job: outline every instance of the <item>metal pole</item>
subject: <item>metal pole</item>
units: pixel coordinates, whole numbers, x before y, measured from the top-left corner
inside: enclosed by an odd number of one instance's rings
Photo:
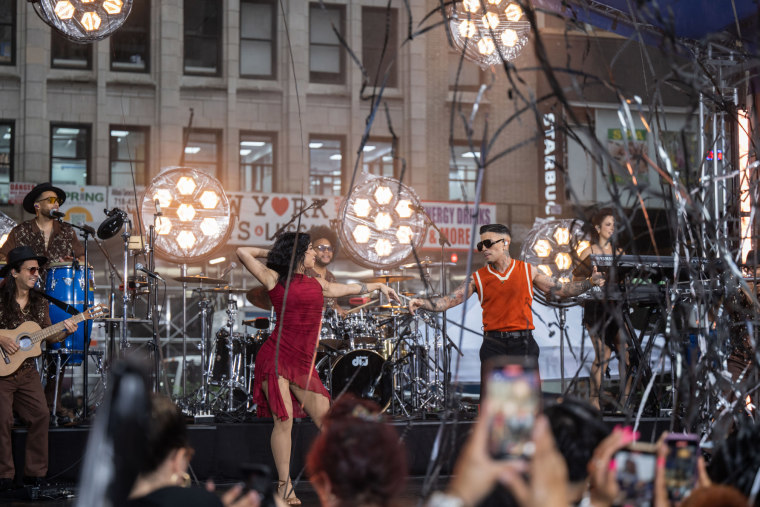
[[[187,314],[186,310],[187,304],[187,297],[186,293],[187,289],[187,283],[183,280],[182,287],[182,336],[183,352],[182,375],[182,393],[183,399],[186,395],[186,369],[187,347],[186,336],[187,338]],[[184,279],[187,275],[187,264],[184,262],[181,266],[181,275]]]

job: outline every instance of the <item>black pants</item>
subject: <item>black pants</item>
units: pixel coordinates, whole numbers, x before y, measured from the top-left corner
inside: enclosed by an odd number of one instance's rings
[[[483,387],[487,376],[485,369],[488,359],[498,356],[506,355],[513,356],[534,357],[537,363],[540,352],[540,348],[534,339],[530,330],[525,331],[507,332],[485,332],[479,354],[481,362],[481,396],[484,391]]]

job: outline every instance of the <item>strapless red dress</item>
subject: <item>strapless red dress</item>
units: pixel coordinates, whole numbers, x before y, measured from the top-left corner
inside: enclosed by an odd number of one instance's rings
[[[253,395],[259,417],[271,417],[275,415],[282,420],[286,420],[288,416],[277,382],[277,377],[283,377],[302,388],[322,395],[329,398],[329,394],[319,378],[314,364],[322,317],[323,299],[322,288],[318,281],[313,278],[299,274],[294,274],[291,280],[284,312],[282,311],[285,294],[285,285],[278,283],[269,293],[277,318],[277,323],[271,335],[262,346],[256,357],[254,370]],[[293,416],[297,418],[307,416],[291,391]],[[268,401],[263,389],[263,381],[267,381]]]

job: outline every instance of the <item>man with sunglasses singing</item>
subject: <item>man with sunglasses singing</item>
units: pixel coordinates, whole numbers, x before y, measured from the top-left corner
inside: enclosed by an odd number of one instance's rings
[[[318,226],[310,228],[309,233],[313,248],[316,253],[314,268],[307,269],[306,273],[308,276],[321,278],[328,282],[337,282],[336,277],[327,267],[334,259],[337,254],[338,246],[338,240],[337,236],[333,230],[325,226]],[[326,309],[334,309],[340,317],[346,317],[346,311],[332,298],[325,298]]]
[[[532,335],[533,325],[532,315],[533,287],[558,298],[577,296],[595,285],[600,286],[604,284],[604,276],[594,270],[590,278],[580,281],[560,282],[540,272],[535,266],[510,257],[511,232],[507,226],[500,224],[490,224],[480,227],[481,240],[477,245],[478,251],[482,252],[487,264],[473,273],[472,278],[466,281],[451,294],[427,299],[413,298],[408,305],[412,313],[418,308],[439,312],[460,304],[474,293],[478,294],[482,310],[484,338],[480,351],[481,367],[481,383],[484,377],[483,365],[487,359],[498,355],[529,356],[539,359],[539,347]]]
[[[34,214],[35,218],[25,221],[12,229],[5,244],[0,249],[0,260],[6,260],[9,251],[18,246],[30,246],[37,255],[46,257],[52,262],[67,262],[75,259],[84,262],[84,249],[71,225],[59,223],[53,212],[58,212],[59,206],[65,202],[67,196],[63,190],[47,182],[36,185],[23,199],[23,209],[29,213]],[[42,277],[46,276],[43,271]]]

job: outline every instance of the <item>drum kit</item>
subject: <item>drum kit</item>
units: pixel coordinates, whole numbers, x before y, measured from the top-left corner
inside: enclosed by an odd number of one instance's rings
[[[390,303],[382,304],[376,299],[347,310],[342,317],[329,305],[324,311],[314,363],[321,380],[334,399],[347,392],[376,402],[390,413],[408,417],[442,409],[444,404],[442,349],[444,343],[436,319],[422,311],[412,316],[405,307]],[[185,401],[186,408],[194,414],[241,414],[255,410],[251,394],[257,352],[275,329],[276,316],[265,288],[243,289],[226,286],[194,289],[202,296],[199,301],[202,332],[201,346],[203,380],[198,390]],[[245,332],[236,330],[238,304],[234,295],[243,294],[252,305],[269,312],[269,316],[242,321]],[[207,296],[226,295],[227,322],[214,333],[210,317],[213,304]],[[409,276],[384,276],[364,279],[366,283],[381,281],[388,284],[396,284],[413,278]],[[224,280],[195,276],[191,282],[209,285],[228,283]],[[413,294],[399,293],[408,299]]]

